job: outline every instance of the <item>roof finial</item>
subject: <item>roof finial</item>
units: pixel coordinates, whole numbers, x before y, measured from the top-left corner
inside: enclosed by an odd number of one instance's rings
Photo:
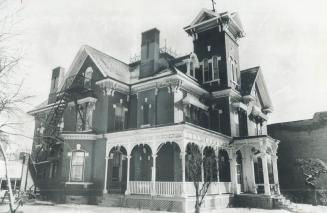
[[[215,0],[211,0],[212,2],[212,11],[215,12],[216,12],[215,8],[215,4],[216,4]]]

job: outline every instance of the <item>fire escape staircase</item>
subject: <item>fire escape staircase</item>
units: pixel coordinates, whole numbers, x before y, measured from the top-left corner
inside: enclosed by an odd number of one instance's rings
[[[91,88],[85,88],[85,82],[86,78],[82,75],[78,74],[67,78],[61,90],[55,94],[54,100],[53,98],[54,103],[51,109],[47,115],[47,117],[43,125],[44,129],[42,135],[42,141],[39,145],[39,147],[34,156],[34,159],[30,158],[29,161],[29,167],[30,173],[33,179],[35,187],[38,187],[38,165],[49,162],[51,160],[57,158],[50,155],[50,150],[54,149],[58,152],[59,147],[64,142],[62,138],[60,138],[60,126],[64,112],[69,102],[73,101],[75,104],[77,112],[80,113],[77,104],[77,99],[87,92],[91,92]],[[40,160],[39,155],[42,151],[42,157]]]

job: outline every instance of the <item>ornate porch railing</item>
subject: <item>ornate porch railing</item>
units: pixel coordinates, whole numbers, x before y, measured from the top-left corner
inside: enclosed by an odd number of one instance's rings
[[[147,194],[147,195],[151,194],[152,190],[152,182],[150,181],[129,181],[129,189],[130,194]]]
[[[145,194],[149,195],[170,196],[182,196],[183,194],[183,182],[155,182],[155,192],[151,191],[153,190],[152,183],[151,181],[129,181],[129,193],[132,194]],[[212,182],[209,187],[208,192],[207,190],[207,195],[220,194],[232,193],[232,187],[231,182]],[[192,182],[185,182],[185,191],[184,195],[187,196],[195,196],[195,190],[194,183]],[[202,183],[200,181],[200,187],[202,187]]]
[[[155,193],[158,195],[167,196],[171,196],[182,195],[183,189],[183,183],[181,182],[155,182]]]

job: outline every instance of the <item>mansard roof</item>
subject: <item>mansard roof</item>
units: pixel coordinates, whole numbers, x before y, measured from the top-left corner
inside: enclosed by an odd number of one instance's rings
[[[258,91],[262,100],[263,104],[263,107],[266,108],[272,109],[272,104],[264,78],[260,67],[258,66],[256,67],[255,67],[244,70],[241,71],[241,92],[243,96],[247,96],[251,95],[255,87],[255,85],[257,85]]]

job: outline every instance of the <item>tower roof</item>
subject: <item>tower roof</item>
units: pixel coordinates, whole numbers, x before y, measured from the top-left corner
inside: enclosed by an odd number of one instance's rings
[[[231,13],[226,11],[226,12],[219,13],[206,9],[202,9],[198,14],[188,26],[184,27],[184,30],[190,35],[216,27],[220,27],[225,30],[227,29],[236,37],[234,38],[239,38],[244,37],[244,30],[240,19],[237,13],[235,12]]]

